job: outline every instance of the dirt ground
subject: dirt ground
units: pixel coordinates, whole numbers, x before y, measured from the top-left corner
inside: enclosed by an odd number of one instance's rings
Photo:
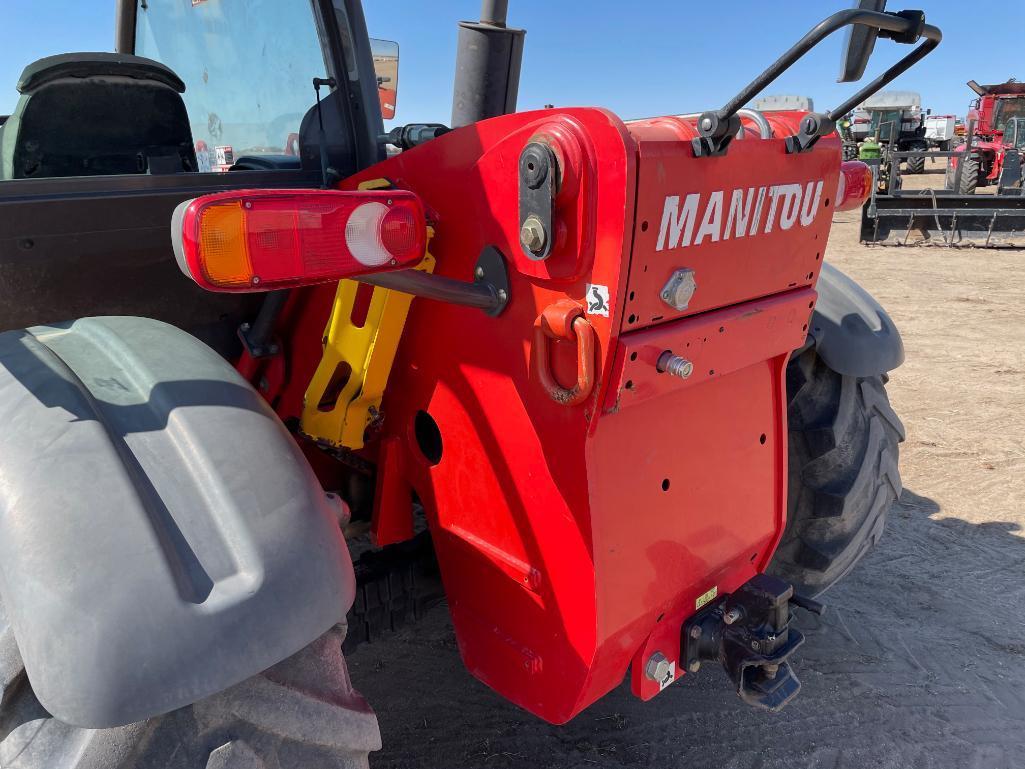
[[[741,704],[722,672],[708,666],[697,676],[687,676],[648,704],[634,699],[625,684],[562,728],[547,725],[502,700],[463,670],[445,608],[435,609],[425,621],[387,640],[359,649],[350,660],[354,683],[377,708],[386,748],[372,758],[373,767],[688,767],[769,767],[982,769],[1025,766],[1025,320],[1025,251],[866,248],[856,241],[860,212],[836,214],[827,258],[864,284],[887,308],[903,333],[908,361],[892,375],[889,394],[908,431],[900,456],[905,492],[891,511],[885,539],[847,579],[825,595],[829,608],[822,620],[803,613],[798,618],[808,637],[793,665],[804,686],[798,700],[780,715],[761,714]],[[907,186],[943,185],[933,168],[927,176],[906,178]]]

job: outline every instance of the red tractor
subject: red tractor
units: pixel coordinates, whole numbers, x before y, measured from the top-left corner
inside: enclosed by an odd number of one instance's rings
[[[957,186],[956,192],[963,194],[973,194],[977,188],[1000,182],[1008,151],[1020,156],[1020,150],[1005,141],[1005,131],[1009,122],[1016,118],[1025,118],[1025,84],[1012,79],[1004,83],[989,85],[980,85],[973,80],[967,84],[979,97],[973,101],[966,119],[969,124],[975,122],[974,135],[969,154],[965,157],[959,179],[957,178],[958,158],[951,158],[947,170],[947,188],[952,189]],[[954,151],[965,152],[968,148],[963,142]],[[1016,163],[1015,173],[1021,176]]]
[[[884,310],[861,288],[823,261],[834,211],[861,206],[872,182],[865,164],[842,162],[835,121],[933,50],[942,37],[921,12],[884,13],[878,0],[828,17],[718,110],[633,121],[590,107],[514,112],[523,31],[507,27],[505,2],[486,2],[481,22],[461,23],[452,130],[413,124],[385,134],[370,42],[359,0],[129,0],[119,3],[117,54],[66,54],[30,64],[19,82],[22,99],[2,130],[0,249],[0,764],[17,767],[362,767],[381,741],[374,713],[350,685],[343,650],[420,614],[439,568],[461,655],[472,675],[541,719],[562,724],[628,679],[636,696],[650,700],[682,677],[717,664],[744,703],[780,710],[800,689],[790,659],[805,639],[796,626],[801,611],[823,611],[814,598],[850,571],[879,538],[900,485],[897,457],[904,430],[885,397],[887,374],[904,360],[900,337]],[[850,28],[842,80],[860,80],[877,36],[916,47],[830,113],[750,111],[744,107],[828,34]],[[197,140],[236,149],[229,172],[200,172],[194,151]],[[298,132],[298,154],[246,150],[289,146]]]

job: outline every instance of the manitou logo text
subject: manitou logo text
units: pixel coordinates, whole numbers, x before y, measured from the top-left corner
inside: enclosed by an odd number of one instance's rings
[[[800,183],[734,189],[726,198],[727,191],[714,191],[709,194],[693,193],[686,196],[681,205],[680,196],[666,196],[656,251],[674,248],[771,233],[776,226],[785,231],[791,229],[798,221],[801,227],[807,227],[814,221],[820,206],[823,180]]]

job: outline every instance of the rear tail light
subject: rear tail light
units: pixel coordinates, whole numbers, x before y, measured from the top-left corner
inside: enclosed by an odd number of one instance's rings
[[[846,211],[860,208],[871,193],[873,175],[870,167],[862,161],[844,161],[841,165],[841,171],[839,177],[835,210]]]
[[[204,289],[223,292],[261,291],[319,283],[412,266],[425,256],[427,230],[423,206],[415,194],[405,191],[302,191],[250,190],[213,194],[182,203],[176,210],[172,222],[174,249],[180,268]]]

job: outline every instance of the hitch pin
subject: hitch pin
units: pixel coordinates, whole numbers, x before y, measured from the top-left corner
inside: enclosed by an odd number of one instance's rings
[[[795,591],[790,598],[789,602],[818,616],[822,616],[826,610],[826,606],[819,602],[805,596],[799,594]]]
[[[672,351],[666,350],[660,355],[656,364],[657,371],[661,373],[666,373],[686,380],[693,373],[693,366],[692,362],[680,356],[674,354]]]

